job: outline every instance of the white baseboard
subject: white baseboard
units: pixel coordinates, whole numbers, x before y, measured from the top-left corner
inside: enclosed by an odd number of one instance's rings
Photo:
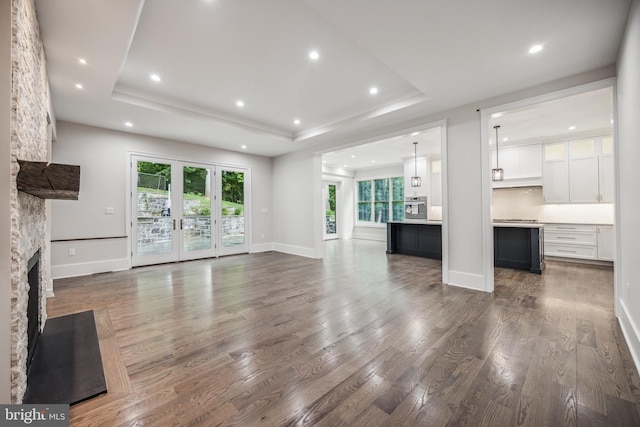
[[[274,249],[274,244],[272,243],[262,243],[260,244],[252,244],[251,248],[250,253],[256,253],[273,251]]]
[[[455,271],[448,271],[448,285],[455,286],[480,291],[484,291],[484,275],[466,273]]]
[[[126,259],[118,259],[77,264],[71,264],[52,266],[51,269],[51,274],[53,279],[57,279],[80,276],[114,271],[127,270],[131,267],[129,259],[125,258]]]
[[[630,315],[624,301],[620,300],[620,315],[618,318],[622,331],[636,367],[636,369],[640,371],[640,330]]]
[[[310,248],[302,247],[278,243],[274,243],[273,250],[284,253],[300,256],[311,258],[317,258],[315,248]]]

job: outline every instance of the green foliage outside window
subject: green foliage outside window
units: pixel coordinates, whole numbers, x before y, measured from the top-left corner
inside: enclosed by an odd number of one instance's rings
[[[371,189],[372,185],[371,181],[358,181],[358,221],[371,221]]]
[[[399,221],[404,220],[404,177],[395,177],[391,178],[377,179],[357,182],[358,200],[358,222],[364,222],[386,223],[390,220]]]

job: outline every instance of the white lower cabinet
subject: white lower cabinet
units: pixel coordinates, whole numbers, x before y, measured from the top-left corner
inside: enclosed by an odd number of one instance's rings
[[[559,257],[597,260],[597,226],[576,224],[552,224],[544,226],[544,252],[545,256],[555,256]]]
[[[591,260],[614,261],[613,248],[613,226],[602,226],[579,224],[546,224],[544,228],[544,255],[547,256]]]
[[[614,261],[614,231],[613,226],[597,226],[598,234],[597,238],[598,242],[598,259],[605,261]]]

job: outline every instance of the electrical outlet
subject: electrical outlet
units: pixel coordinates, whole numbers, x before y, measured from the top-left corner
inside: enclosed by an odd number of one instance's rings
[[[114,214],[114,208],[112,207],[106,207],[105,210],[105,214],[112,215]]]
[[[76,255],[76,251],[75,248],[70,248],[68,251],[68,255],[70,256],[74,256]]]
[[[626,299],[629,300],[630,300],[630,289],[631,291],[630,283],[627,283],[626,286]]]

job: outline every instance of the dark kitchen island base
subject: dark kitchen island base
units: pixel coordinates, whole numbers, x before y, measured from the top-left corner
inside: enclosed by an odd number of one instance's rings
[[[520,227],[494,226],[494,266],[499,267],[511,268],[530,271],[532,273],[541,274],[544,268],[544,258],[542,250],[543,246],[543,233],[544,229],[541,227]]]
[[[387,225],[387,254],[396,253],[442,260],[442,229],[441,224],[435,223],[419,223],[389,222]]]

